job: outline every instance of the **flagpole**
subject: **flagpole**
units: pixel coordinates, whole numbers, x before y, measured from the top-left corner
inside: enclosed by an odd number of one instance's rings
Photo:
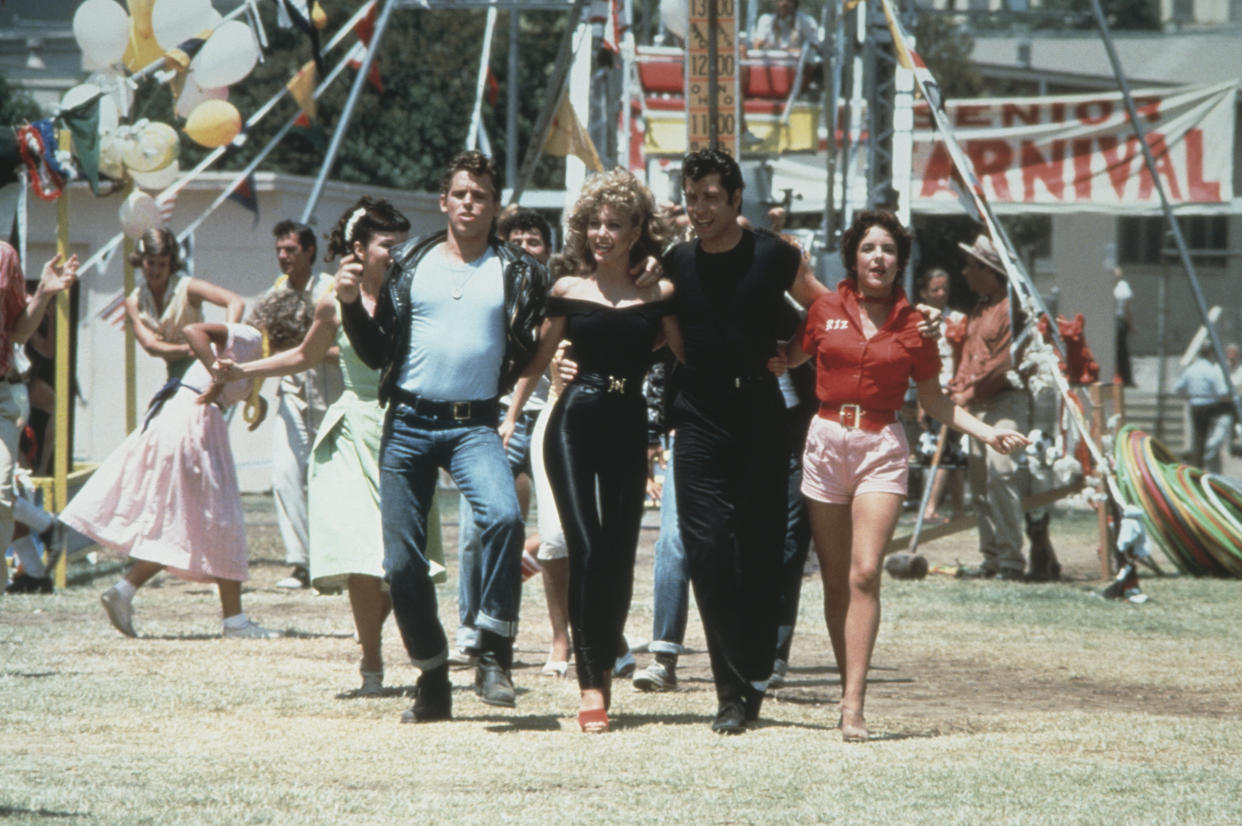
[[[1098,0],[1092,0],[1092,9],[1115,76],[1125,103],[1130,122],[1142,151],[1145,163],[1160,199],[1165,219],[1171,230],[1190,289],[1213,349],[1215,357],[1222,370],[1228,375],[1228,365],[1219,336],[1209,317],[1209,309],[1204,295],[1180,225],[1169,201],[1163,181],[1158,172],[1155,159],[1147,140],[1146,130],[1137,112],[1124,71],[1114,45],[1111,33]],[[1232,406],[1237,417],[1242,421],[1242,400],[1237,389],[1231,381],[1226,381]]]
[[[255,171],[275,147],[293,127],[300,116],[301,111],[287,121],[236,177],[226,186],[221,194],[180,234],[178,238],[183,239],[195,230],[222,204],[226,201],[236,186]],[[327,87],[338,77],[348,64],[348,54],[335,67],[313,92],[313,97],[318,98]]]
[[[490,6],[487,12],[483,42],[481,50],[473,110],[466,140],[465,150],[474,150],[479,148],[479,133],[482,127],[481,122],[482,101],[486,86],[486,81],[490,58],[491,47],[497,15],[497,6]]]
[[[349,126],[359,97],[367,82],[367,76],[380,45],[386,28],[397,0],[386,0],[376,21],[369,45],[356,75],[347,100],[336,125],[328,150],[302,214],[301,221],[305,224],[314,224],[313,215],[331,169]]]
[[[71,459],[70,430],[69,426],[71,393],[70,380],[71,290],[63,290],[55,298],[55,350],[54,403],[55,413],[53,455],[53,497],[48,509],[55,513],[61,511],[68,503],[68,477]],[[57,252],[63,262],[69,259],[69,206],[70,188],[66,186],[57,199]],[[49,549],[58,556],[54,577],[58,587],[65,587],[67,571],[66,558],[62,548]],[[57,144],[72,152],[72,139],[69,129],[62,129]]]

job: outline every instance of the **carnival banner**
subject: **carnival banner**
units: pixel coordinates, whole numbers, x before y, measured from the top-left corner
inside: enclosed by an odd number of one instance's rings
[[[977,99],[943,102],[939,116],[947,122],[958,145],[970,160],[979,186],[992,205],[1022,204],[1030,211],[1090,210],[1096,212],[1148,211],[1160,208],[1160,199],[1119,93],[1029,98]],[[1133,94],[1165,190],[1173,205],[1229,203],[1233,197],[1232,186],[1236,83],[1231,82],[1213,86],[1138,91]],[[913,174],[911,200],[916,212],[961,211],[959,195],[951,183],[954,162],[925,99],[915,105]]]

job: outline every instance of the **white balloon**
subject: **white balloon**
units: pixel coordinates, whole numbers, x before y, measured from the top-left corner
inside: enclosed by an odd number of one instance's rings
[[[186,40],[210,28],[212,24],[212,9],[211,0],[156,0],[152,8],[152,25],[156,41],[162,49],[167,50],[174,48]]]
[[[668,31],[682,40],[686,38],[689,22],[689,15],[688,0],[660,0],[660,20]]]
[[[130,25],[127,11],[112,0],[86,0],[76,10],[73,20],[74,37],[83,53],[94,66],[106,67],[120,62],[128,45]]]
[[[210,37],[192,61],[190,70],[199,86],[206,89],[228,86],[241,80],[252,70],[259,57],[259,47],[249,24],[234,20],[223,23]]]
[[[175,182],[181,173],[179,162],[174,160],[171,164],[157,171],[144,173],[136,172],[130,169],[130,175],[135,184],[143,189],[158,192],[162,191]]]
[[[175,104],[175,112],[179,117],[188,118],[190,114],[198,104],[211,99],[228,100],[228,91],[227,87],[212,88],[204,89],[197,83],[193,69],[187,75],[183,89]]]
[[[146,230],[161,227],[161,218],[159,209],[154,197],[140,190],[136,190],[128,196],[119,209],[118,216],[121,227],[126,236],[136,241]]]

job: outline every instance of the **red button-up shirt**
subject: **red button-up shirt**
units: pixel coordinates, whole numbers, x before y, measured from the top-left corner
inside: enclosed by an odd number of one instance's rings
[[[966,334],[955,377],[948,385],[949,392],[962,394],[960,400],[966,403],[982,403],[1006,390],[1013,389],[1008,379],[1008,371],[1012,369],[1013,363],[1010,353],[1010,344],[1012,340],[1008,297],[992,302],[982,298],[968,316]]]
[[[0,241],[0,380],[7,374],[11,364],[12,355],[11,330],[26,307],[28,300],[23,276],[17,251],[7,243]]]
[[[894,287],[895,300],[883,325],[868,340],[862,332],[860,297],[852,279],[842,279],[836,293],[823,294],[811,306],[801,334],[801,348],[817,360],[817,397],[826,405],[857,404],[868,410],[900,410],[910,379],[917,381],[936,377],[941,369],[937,341],[924,338],[917,329],[923,316],[909,303],[901,287]]]

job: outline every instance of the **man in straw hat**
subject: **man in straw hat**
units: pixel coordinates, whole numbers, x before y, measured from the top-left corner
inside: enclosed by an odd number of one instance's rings
[[[1027,432],[1030,426],[1029,398],[1011,378],[1014,365],[1010,352],[1013,333],[1005,270],[1000,255],[987,234],[980,234],[971,244],[959,243],[966,256],[962,274],[979,300],[967,317],[967,330],[957,371],[948,387],[952,400],[991,426]],[[962,576],[1020,580],[1024,578],[1022,494],[1026,483],[1025,473],[1015,457],[995,452],[982,443],[972,440],[969,459],[968,478],[978,518],[982,565],[961,571]]]

